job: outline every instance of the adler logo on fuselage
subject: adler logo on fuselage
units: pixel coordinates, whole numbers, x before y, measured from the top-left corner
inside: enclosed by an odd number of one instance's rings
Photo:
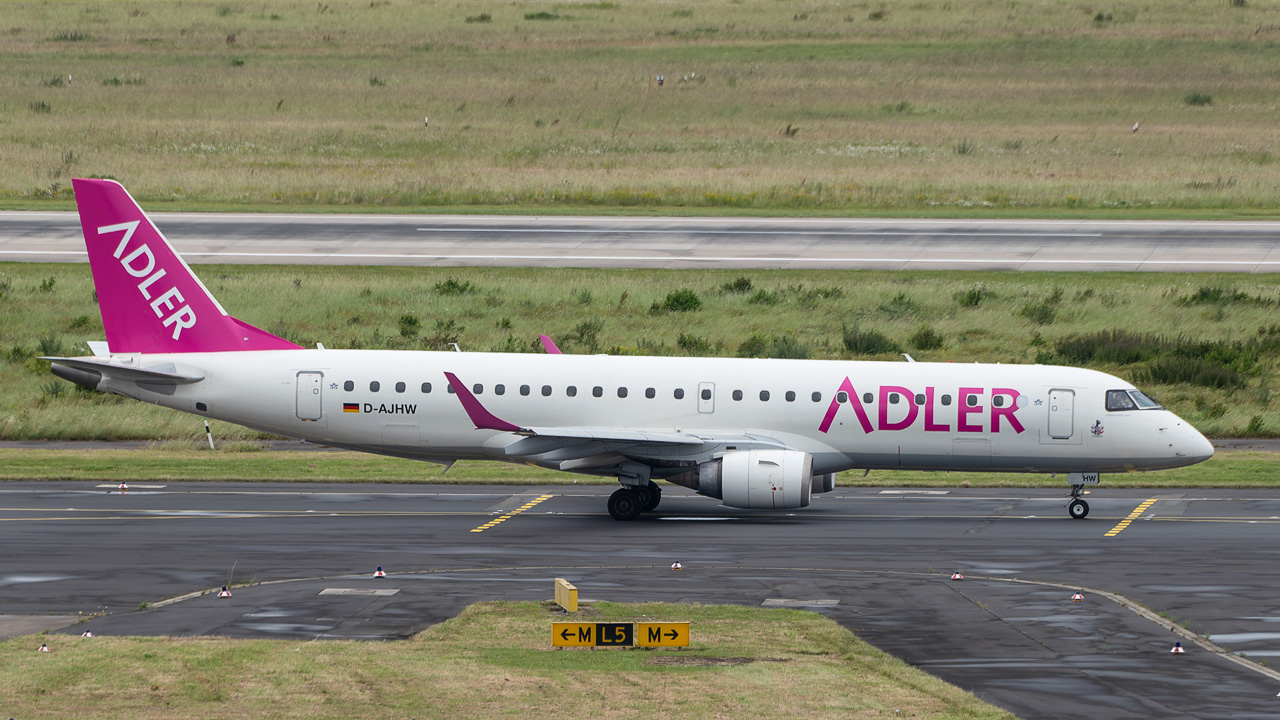
[[[941,410],[935,406],[936,387],[926,386],[923,393],[917,393],[903,386],[880,385],[876,394],[877,415],[875,424],[849,378],[845,377],[819,426],[819,432],[828,433],[842,404],[851,405],[863,432],[907,430],[922,422],[924,432],[999,433],[1005,425],[1018,435],[1026,430],[1016,415],[1022,393],[1012,388],[958,387],[955,405],[945,402]],[[1002,398],[1000,405],[994,401],[997,397]]]
[[[164,268],[157,269],[155,256],[147,244],[143,243],[125,254],[130,241],[141,221],[136,220],[119,224],[99,227],[97,231],[99,235],[123,231],[123,235],[112,255],[119,261],[123,269],[132,277],[138,279],[137,289],[148,303],[157,318],[161,318],[163,327],[172,327],[172,339],[178,340],[183,329],[193,328],[198,320],[179,289],[172,285],[153,297],[165,284],[155,285],[168,274]]]

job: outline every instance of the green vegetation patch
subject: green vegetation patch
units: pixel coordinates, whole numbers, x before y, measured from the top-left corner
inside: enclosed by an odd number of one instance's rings
[[[251,443],[243,442],[213,451],[194,443],[173,443],[146,449],[109,449],[80,451],[0,448],[0,481],[48,480],[102,482],[298,482],[339,483],[360,482],[393,483],[538,485],[586,484],[615,485],[616,479],[584,476],[499,462],[462,461],[445,472],[439,465],[344,451],[260,451]],[[1105,474],[1103,488],[1199,487],[1210,488],[1275,487],[1280,470],[1280,453],[1226,451],[1203,463],[1185,468],[1147,473]],[[1014,473],[932,472],[892,470],[866,474],[856,470],[838,475],[838,487],[1031,487],[1065,488],[1063,477]]]
[[[571,618],[592,621],[691,621],[692,646],[682,651],[623,651],[551,650],[550,622],[571,619],[549,603],[476,603],[454,618],[403,642],[237,640],[218,638],[77,637],[66,635],[25,636],[0,643],[0,652],[8,659],[0,671],[0,696],[14,717],[58,716],[90,719],[127,717],[342,718],[377,716],[426,718],[528,716],[532,717],[675,718],[735,717],[744,718],[1013,718],[1009,714],[871,647],[829,619],[809,612],[724,606],[593,603]],[[34,652],[41,642],[49,643],[50,653]]]
[[[1280,435],[1280,405],[1272,408],[1280,353],[1280,327],[1273,318],[1280,301],[1280,275],[828,271],[651,270],[202,265],[196,268],[208,288],[238,318],[305,346],[423,350],[542,352],[538,334],[549,334],[565,352],[623,355],[723,356],[902,361],[903,351],[919,361],[1066,364],[1095,368],[1131,381],[1213,438]],[[87,355],[86,341],[104,338],[89,270],[82,264],[0,264],[0,433],[0,439],[202,440],[202,419],[150,405],[88,391],[52,376],[40,356]],[[215,422],[218,439],[236,441],[264,437],[246,429]]]

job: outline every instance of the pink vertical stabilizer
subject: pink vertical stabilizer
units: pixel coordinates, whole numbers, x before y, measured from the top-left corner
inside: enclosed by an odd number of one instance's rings
[[[109,349],[112,353],[172,353],[294,349],[300,346],[230,317],[153,224],[122,185],[114,181],[75,179],[73,185]]]

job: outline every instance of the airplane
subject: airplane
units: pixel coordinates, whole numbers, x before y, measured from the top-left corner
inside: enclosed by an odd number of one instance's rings
[[[1195,428],[1122,379],[1090,369],[1036,365],[584,355],[564,354],[545,336],[546,354],[307,349],[228,315],[121,184],[111,180],[75,179],[73,185],[107,341],[90,343],[94,356],[47,357],[53,374],[81,386],[271,433],[340,448],[451,465],[458,460],[497,460],[617,479],[621,486],[609,497],[608,512],[616,520],[632,520],[659,507],[662,479],[737,508],[792,509],[806,507],[814,494],[833,491],[837,472],[855,469],[1066,474],[1069,488],[1068,514],[1080,520],[1089,514],[1084,487],[1099,483],[1100,474],[1177,468],[1210,459],[1214,448]]]

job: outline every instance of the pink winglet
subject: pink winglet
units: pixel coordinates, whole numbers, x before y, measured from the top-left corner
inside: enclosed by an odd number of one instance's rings
[[[538,337],[547,354],[562,354],[562,352],[556,345],[548,335],[539,335]]]
[[[73,179],[73,186],[107,339],[111,352],[169,353],[296,349],[300,346],[242,322],[228,315],[123,187],[116,181]]]
[[[520,431],[520,427],[496,417],[486,409],[454,374],[446,371],[445,375],[461,402],[469,417],[477,430],[494,430],[514,432]]]

